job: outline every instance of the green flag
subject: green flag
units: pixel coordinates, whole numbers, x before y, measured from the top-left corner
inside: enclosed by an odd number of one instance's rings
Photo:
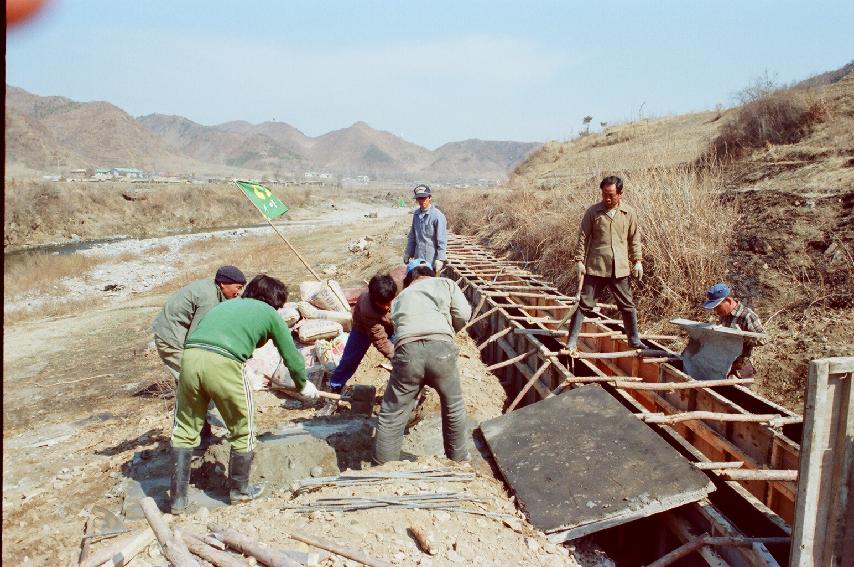
[[[246,194],[249,198],[267,218],[271,220],[284,214],[290,209],[283,203],[266,187],[258,183],[243,181],[236,181],[236,183]]]

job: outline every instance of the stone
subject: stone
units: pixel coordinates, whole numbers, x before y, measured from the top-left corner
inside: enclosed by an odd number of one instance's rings
[[[525,538],[525,543],[528,549],[533,552],[537,552],[540,548],[540,545],[535,539],[528,537]]]

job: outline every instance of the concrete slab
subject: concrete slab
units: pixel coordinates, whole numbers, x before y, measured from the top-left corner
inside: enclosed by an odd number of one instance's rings
[[[704,380],[722,379],[726,378],[733,361],[741,354],[743,346],[743,337],[757,335],[718,325],[693,321],[685,319],[675,319],[670,322],[679,326],[689,335],[689,343],[681,355],[683,363],[683,371],[695,379]]]
[[[536,403],[483,423],[481,429],[500,471],[516,495],[518,504],[531,523],[546,534],[552,542],[566,541],[699,500],[715,489],[705,474],[699,471],[648,426],[642,423],[599,385],[588,385]]]

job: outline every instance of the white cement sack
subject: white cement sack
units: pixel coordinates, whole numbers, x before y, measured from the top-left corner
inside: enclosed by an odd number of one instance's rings
[[[313,296],[318,293],[323,285],[323,282],[314,280],[309,281],[303,281],[299,286],[300,294],[300,298],[305,301],[310,301]]]
[[[254,366],[249,365],[247,360],[247,364],[245,365],[243,370],[245,379],[246,379],[253,391],[257,391],[268,388],[270,384],[270,379]]]
[[[303,343],[312,344],[320,339],[330,339],[335,337],[343,332],[343,327],[339,322],[325,320],[313,319],[311,320],[304,320],[298,331],[299,340]]]
[[[343,289],[337,281],[329,279],[324,281],[318,292],[308,299],[311,304],[321,309],[325,310],[343,312],[350,312],[350,307]]]
[[[349,332],[352,326],[352,314],[350,311],[344,312],[319,309],[306,301],[302,301],[297,304],[300,314],[306,319],[328,320],[337,322],[341,324],[344,331]]]
[[[284,304],[284,305],[278,312],[287,325],[291,327],[300,320],[300,312],[297,307],[297,303],[289,302]]]

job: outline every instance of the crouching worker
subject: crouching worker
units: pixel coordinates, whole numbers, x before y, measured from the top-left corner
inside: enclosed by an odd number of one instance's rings
[[[444,278],[434,277],[434,271],[424,259],[417,259],[409,262],[407,269],[406,287],[392,304],[391,317],[395,330],[395,348],[390,379],[385,391],[378,420],[374,458],[377,464],[399,460],[404,430],[414,406],[413,402],[425,385],[434,388],[440,396],[445,455],[451,460],[464,461],[470,458],[467,446],[467,417],[457,365],[458,349],[454,342],[454,334],[463,328],[471,315],[471,309],[463,293],[454,281]]]
[[[210,311],[186,341],[178,386],[172,432],[172,443],[175,466],[171,484],[171,512],[176,515],[186,509],[193,448],[198,446],[208,404],[212,400],[219,410],[228,429],[231,448],[229,467],[229,494],[231,503],[254,499],[262,493],[263,487],[248,484],[256,440],[254,405],[251,387],[244,377],[243,366],[254,350],[272,339],[302,397],[307,400],[317,400],[319,391],[306,378],[304,359],[296,349],[287,326],[277,312],[287,300],[288,290],[280,280],[264,275],[258,275],[247,285],[242,298],[219,304]]]
[[[330,390],[335,393],[341,393],[348,380],[352,377],[371,345],[372,345],[387,358],[391,359],[394,353],[394,346],[391,337],[393,333],[393,326],[389,315],[392,303],[398,291],[398,286],[392,275],[378,275],[372,277],[369,283],[367,292],[362,293],[352,311],[353,325],[339,364],[329,379]]]

